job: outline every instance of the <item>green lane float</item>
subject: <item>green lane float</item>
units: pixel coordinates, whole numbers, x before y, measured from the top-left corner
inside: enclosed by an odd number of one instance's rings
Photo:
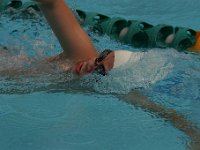
[[[122,18],[116,17],[111,18],[105,15],[96,13],[94,12],[86,12],[82,10],[77,10],[79,16],[83,21],[84,19],[84,24],[82,25],[88,25],[101,34],[106,34],[112,38],[139,48],[154,48],[152,47],[165,48],[170,47],[175,48],[181,50],[186,50],[190,47],[194,46],[195,43],[197,38],[195,38],[196,34],[196,31],[187,28],[174,28],[173,26],[169,25],[161,24],[154,26],[148,23],[140,21],[134,20],[128,20],[128,21]]]
[[[125,19],[117,17],[113,17],[113,18],[108,19],[104,22],[103,22],[99,25],[101,29],[101,32],[104,34],[106,34],[112,38],[117,39],[119,39],[119,37],[121,30],[127,26],[127,21]]]
[[[76,10],[76,11],[78,14],[81,20],[82,25],[87,26],[85,25],[92,26],[93,26],[93,27],[110,18],[108,16],[93,12],[85,12],[81,10]]]
[[[149,38],[146,32],[145,31],[150,28],[154,26],[145,22],[134,20],[129,20],[127,24],[127,34],[119,40],[121,41],[125,41],[128,44],[130,44],[135,47],[142,48],[148,47],[148,44]]]
[[[179,50],[184,50],[189,48],[193,46],[196,42],[196,32],[194,30],[187,28],[180,27],[176,27],[175,30],[173,42],[170,44],[170,48],[171,47],[175,48]]]
[[[10,1],[10,2],[7,6],[7,8],[12,7],[10,8],[20,9],[21,8],[23,3],[21,2],[23,1],[17,0],[14,0]]]
[[[23,1],[17,0],[2,0],[0,4],[0,11],[2,11],[7,9],[11,7],[12,8],[16,9],[20,9],[21,8],[23,3],[21,2]]]
[[[36,3],[31,1],[30,2],[26,2],[24,3],[20,0],[2,0],[0,4],[0,11],[3,11],[9,8],[13,8],[17,10],[21,10],[23,11],[29,9],[27,8],[32,8],[37,11],[38,11],[40,10]]]
[[[171,47],[182,51],[187,50],[191,50],[200,51],[200,32],[193,30],[189,28],[179,27],[174,27],[170,25],[160,24],[154,26],[146,22],[141,21],[137,20],[128,20],[118,17],[111,17],[101,14],[94,12],[88,12],[81,10],[76,10],[76,14],[77,14],[80,20],[81,25],[85,26],[89,26],[94,31],[100,34],[106,34],[112,38],[124,43],[129,44],[135,47],[140,48],[152,48],[156,47],[161,48],[166,48]],[[35,2],[26,2],[24,3],[20,0],[1,0],[0,7],[0,11],[6,10],[10,7],[19,10],[24,11],[30,8],[30,7],[37,11],[41,10],[40,9]]]
[[[5,10],[10,2],[10,0],[1,0],[0,3],[0,11],[1,11]]]
[[[173,33],[173,27],[169,25],[162,24],[158,24],[160,25],[157,25],[146,30],[146,32],[149,38],[148,47],[155,47],[164,48],[168,47],[168,45],[165,41],[167,37],[168,36]]]
[[[165,48],[170,47],[175,48],[181,50],[187,50],[188,48],[193,46],[196,42],[196,31],[193,30],[188,28],[177,28],[179,27],[174,28],[173,26],[169,25],[161,24],[154,26],[148,23],[142,21],[134,20],[128,20],[128,21],[122,18],[116,17],[111,18],[105,15],[93,12],[86,12],[82,10],[77,10],[78,15],[82,19],[84,27],[85,26],[89,26],[91,27],[95,30],[93,31],[97,31],[101,34],[106,34],[112,38],[131,45],[138,48],[154,48],[152,47]]]

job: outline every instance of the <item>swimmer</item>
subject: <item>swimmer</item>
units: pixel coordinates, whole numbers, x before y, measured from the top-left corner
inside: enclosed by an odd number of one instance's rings
[[[35,0],[38,4],[48,22],[59,41],[63,51],[62,53],[56,56],[50,58],[42,62],[43,65],[47,65],[51,67],[44,67],[47,68],[52,68],[52,65],[56,68],[62,69],[64,71],[68,71],[78,76],[86,75],[92,73],[97,73],[102,75],[106,75],[111,69],[116,68],[124,64],[128,61],[131,56],[132,52],[126,51],[116,51],[106,50],[99,54],[96,50],[94,46],[86,32],[82,29],[79,23],[73,13],[64,0]],[[27,74],[31,74],[32,72],[36,72],[40,73],[40,71],[34,71],[37,69],[33,68],[24,70],[22,67],[18,72],[10,70],[6,70],[0,71],[0,76],[8,74],[13,75]]]
[[[99,54],[97,52],[94,46],[86,32],[81,28],[73,13],[67,5],[64,0],[35,0],[38,4],[46,18],[48,22],[58,39],[63,49],[62,53],[54,57],[52,57],[42,62],[43,64],[50,65],[55,63],[57,65],[64,71],[70,71],[78,76],[83,76],[92,73],[97,73],[105,76],[108,72],[114,68],[118,68],[123,65],[127,63],[130,58],[134,53],[129,51],[124,50],[120,50],[116,51],[106,50]],[[175,127],[179,129],[191,137],[192,141],[192,148],[197,150],[200,146],[200,136],[199,129],[191,122],[187,120],[184,116],[180,115],[174,110],[168,109],[152,102],[142,95],[136,91],[133,91],[126,95],[118,96],[125,101],[132,104],[137,105],[151,112],[155,113],[159,116],[165,118],[172,123]],[[14,74],[19,70],[14,70],[13,73]],[[4,73],[6,74],[12,72],[10,71]],[[23,74],[26,72],[19,72]],[[29,72],[30,74],[33,72]]]
[[[36,0],[46,18],[48,22],[58,39],[64,51],[60,55],[51,58],[46,61],[46,63],[50,63],[56,61],[60,61],[66,59],[70,60],[71,64],[70,68],[67,64],[63,64],[67,66],[62,68],[69,68],[71,72],[79,76],[81,76],[92,73],[98,73],[102,75],[106,75],[108,71],[121,65],[126,63],[129,59],[132,53],[128,51],[116,51],[106,50],[99,54],[97,52],[94,46],[89,37],[81,27],[74,15],[70,9],[63,0]]]
[[[47,60],[47,62],[60,61],[58,60],[68,59],[72,62],[71,71],[75,74],[81,76],[92,73],[96,72],[102,75],[106,75],[108,71],[112,70],[113,68],[117,68],[127,63],[133,53],[129,51],[121,50],[116,51],[106,50],[99,54],[97,52],[89,37],[80,26],[74,15],[70,9],[64,1],[65,0],[35,0],[37,1],[47,20],[57,37],[64,51],[60,55],[51,58]],[[180,115],[174,110],[163,107],[150,101],[146,97],[135,91],[133,91],[127,95],[120,98],[123,99],[129,103],[136,105],[138,105],[146,110],[153,112],[157,114],[161,117],[165,118],[171,122],[174,126],[184,132],[191,137],[192,141],[191,148],[195,150],[196,149],[200,148],[200,133],[198,128],[191,122],[184,118],[184,116]]]

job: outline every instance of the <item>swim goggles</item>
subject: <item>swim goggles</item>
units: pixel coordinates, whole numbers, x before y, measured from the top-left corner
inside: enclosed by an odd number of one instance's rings
[[[95,64],[95,71],[93,72],[100,74],[104,76],[108,74],[107,73],[104,65],[102,64],[98,64],[101,62],[113,51],[111,50],[107,49],[103,51],[97,59],[96,57]]]

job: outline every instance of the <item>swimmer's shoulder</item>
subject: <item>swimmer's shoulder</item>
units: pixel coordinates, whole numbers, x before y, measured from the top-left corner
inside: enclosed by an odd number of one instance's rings
[[[65,60],[69,60],[69,58],[67,56],[64,52],[61,53],[55,56],[53,56],[44,60],[44,63],[52,63]]]

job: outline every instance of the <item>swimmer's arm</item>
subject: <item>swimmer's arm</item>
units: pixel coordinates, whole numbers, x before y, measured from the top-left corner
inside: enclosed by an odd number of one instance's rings
[[[71,60],[87,59],[96,56],[96,51],[89,37],[86,33],[80,26],[74,15],[70,9],[64,1],[65,0],[36,0],[39,4],[39,5],[45,16],[48,22],[58,39],[67,57],[73,59]]]
[[[190,149],[193,150],[199,150],[200,148],[200,129],[196,126],[190,121],[186,119],[183,115],[177,113],[175,110],[167,108],[153,102],[146,97],[140,93],[136,91],[132,91],[134,92],[131,92],[127,95],[121,98],[125,101],[129,103],[140,107],[150,112],[152,112],[161,117],[164,118],[172,124],[173,126],[182,131],[191,138],[191,145]]]

